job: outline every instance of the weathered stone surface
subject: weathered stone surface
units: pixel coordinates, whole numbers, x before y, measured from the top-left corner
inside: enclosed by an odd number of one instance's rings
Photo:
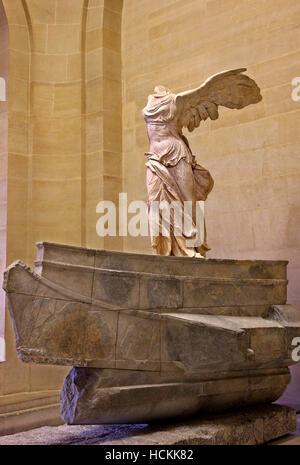
[[[47,277],[47,271],[52,262],[67,264],[75,264],[85,266],[94,266],[99,269],[127,271],[134,271],[142,273],[150,272],[154,274],[202,277],[223,277],[261,279],[286,279],[286,273],[287,261],[281,260],[245,260],[223,259],[207,259],[204,261],[194,258],[178,257],[168,257],[156,256],[148,254],[127,253],[104,250],[89,249],[85,248],[47,242],[37,243],[38,249],[38,259],[36,262],[42,269],[43,276]]]
[[[139,315],[136,316],[120,313],[118,325],[118,335],[116,353],[116,368],[130,369],[137,370],[139,369],[155,371],[160,371],[160,357],[161,349],[160,345],[161,337],[161,322],[157,319],[146,319]]]
[[[290,379],[289,371],[278,370],[271,373],[256,372],[251,375],[245,372],[230,376],[223,375],[218,379],[208,378],[204,376],[193,377],[187,374],[179,376],[175,374],[128,370],[101,370],[93,368],[73,368],[66,378],[61,394],[61,414],[65,422],[69,424],[90,424],[150,422],[173,417],[184,417],[202,412],[223,410],[264,402],[272,402],[280,396]]]
[[[253,445],[262,444],[275,438],[284,437],[274,442],[279,444],[300,443],[299,438],[300,430],[296,431],[296,415],[294,411],[286,407],[271,405],[267,406],[263,405],[251,408],[243,409],[239,412],[231,412],[224,414],[212,415],[201,418],[197,417],[183,422],[174,422],[156,425],[141,424],[111,425],[94,426],[90,425],[71,426],[65,425],[54,427],[44,427],[13,435],[0,437],[0,445],[124,445],[226,445]],[[283,436],[294,431],[294,435]]]
[[[127,308],[138,308],[139,304],[139,276],[124,272],[110,271],[104,271],[96,270],[94,277],[93,293],[92,297],[96,299],[100,299],[120,307]]]
[[[177,353],[180,347],[187,347],[190,340],[202,340],[203,351],[200,357],[195,345],[187,356],[191,362],[190,369],[195,369],[208,351],[211,363],[233,361],[249,362],[248,349],[256,351],[256,361],[284,359],[291,353],[290,348],[285,346],[284,337],[288,331],[288,342],[298,329],[297,317],[292,324],[284,319],[275,323],[270,305],[286,304],[286,262],[218,260],[199,260],[190,258],[151,256],[101,251],[41,242],[38,246],[37,274],[18,261],[6,271],[4,284],[16,333],[18,351],[23,361],[66,364],[107,368],[149,369],[158,370],[161,363],[164,370],[167,362],[178,366],[183,358],[187,360],[185,348],[175,360],[165,355],[167,346],[169,352]],[[154,347],[146,349],[147,344],[153,345],[154,339],[149,340],[148,334],[162,334],[162,343],[155,342],[156,357],[142,358],[142,352],[153,353]],[[130,330],[134,325],[147,329],[147,339],[139,341],[139,332]],[[178,337],[169,337],[167,327],[173,327]],[[241,355],[238,340],[245,340]],[[80,328],[77,338],[76,328],[79,324]],[[241,315],[250,315],[243,320]],[[58,332],[59,338],[52,337]],[[217,337],[219,344],[213,343]],[[263,317],[269,317],[269,323]]]
[[[277,280],[276,284],[273,280],[243,280],[209,279],[187,279],[184,283],[184,298],[183,307],[191,307],[195,306],[195,302],[201,302],[203,306],[216,306],[222,303],[229,306],[232,305],[246,304],[250,302],[254,305],[261,305],[267,303],[271,305],[273,303],[284,304],[286,301],[286,281]]]
[[[176,279],[172,277],[166,277],[161,280],[159,276],[155,276],[142,276],[140,280],[140,308],[144,309],[171,308],[171,309],[183,307],[183,279]]]
[[[249,340],[246,332],[244,332],[237,326],[228,326],[222,322],[222,317],[219,318],[216,326],[213,316],[198,316],[190,315],[186,318],[182,315],[171,314],[162,327],[162,362],[171,362],[176,361],[177,366],[181,366],[183,370],[193,372],[205,367],[211,367],[212,372],[220,363],[244,364],[247,359],[247,350],[249,346]]]
[[[287,367],[295,362],[291,358],[291,339],[300,328],[296,310],[286,304],[286,262],[257,262],[226,260],[199,260],[191,258],[157,257],[93,250],[47,243],[38,245],[37,274],[18,260],[5,271],[4,285],[16,337],[16,346],[20,360],[27,362],[75,366],[66,379],[62,392],[62,416],[69,423],[111,423],[152,421],[162,418],[186,416],[203,411],[219,411],[264,402],[273,402],[282,394],[290,378]]]

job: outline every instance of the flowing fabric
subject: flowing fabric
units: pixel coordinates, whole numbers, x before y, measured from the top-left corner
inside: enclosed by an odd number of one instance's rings
[[[178,164],[171,168],[166,167],[157,161],[151,159],[147,163],[147,175],[148,205],[149,217],[151,214],[151,203],[155,201],[160,203],[166,200],[169,204],[175,201],[179,201],[184,213],[184,201],[191,201],[193,206],[192,226],[191,230],[186,232],[181,235],[176,235],[174,225],[174,216],[170,215],[169,236],[162,236],[162,210],[159,211],[157,230],[159,230],[160,234],[155,236],[151,230],[151,243],[154,254],[164,255],[187,256],[193,257],[196,253],[200,253],[203,257],[210,248],[206,241],[206,230],[204,222],[204,239],[201,245],[197,247],[187,247],[187,240],[196,241],[199,227],[196,223],[195,208],[196,201],[205,200],[213,185],[213,181],[209,172],[199,164],[195,164],[193,167],[182,158]],[[188,181],[188,188],[185,188],[186,184]]]
[[[196,202],[206,200],[208,194],[213,187],[213,179],[208,171],[197,163],[191,151],[187,140],[183,134],[177,119],[176,95],[165,89],[149,97],[147,105],[143,111],[143,115],[146,122],[150,144],[150,151],[145,154],[148,158],[147,165],[148,210],[150,221],[151,244],[154,254],[164,255],[187,256],[193,257],[197,253],[204,256],[209,249],[206,240],[206,231],[204,222],[204,239],[201,245],[196,242],[199,232],[196,213]],[[180,203],[181,211],[185,213],[185,202],[191,202],[190,229],[184,229],[178,235],[174,221],[174,214],[172,210],[169,219],[169,235],[163,235],[163,225],[166,221],[161,207],[154,227],[152,211],[153,201],[162,205],[166,201],[168,205],[176,201]],[[195,246],[186,245],[189,239]],[[181,222],[184,226],[184,217]]]

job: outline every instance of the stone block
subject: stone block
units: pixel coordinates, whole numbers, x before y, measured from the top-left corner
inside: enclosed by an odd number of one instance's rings
[[[54,86],[55,85],[36,82],[31,83],[32,95],[32,99],[33,111],[34,115],[48,117],[53,115]]]
[[[85,336],[86,337],[85,346],[86,355],[89,360],[96,361],[98,366],[108,363],[108,367],[114,365],[116,356],[116,349],[118,329],[117,330],[118,318],[118,312],[101,310],[92,307],[92,310],[88,312]],[[92,365],[92,361],[88,363]]]
[[[160,371],[160,321],[154,318],[148,319],[137,314],[137,316],[120,313],[118,324],[118,330],[116,354],[116,368],[136,370],[140,369],[152,371]]]
[[[54,55],[36,54],[36,53],[32,55],[33,59],[32,68],[32,79],[37,81],[52,82],[62,81],[66,81],[67,59],[67,55]],[[26,73],[26,67],[25,70]]]
[[[75,2],[72,0],[66,0],[63,2],[58,2],[56,9],[56,24],[64,24],[73,23],[80,24],[82,20],[82,15],[84,4],[84,0],[78,0]]]
[[[81,116],[82,108],[81,95],[82,89],[80,83],[70,83],[66,84],[56,84],[54,87],[54,98],[53,115],[59,117],[76,116]]]
[[[45,4],[38,1],[40,0],[28,0],[28,6],[33,24],[38,23],[51,24],[55,22],[55,18],[56,4],[55,0],[50,0]]]
[[[249,345],[248,335],[239,328],[233,325],[226,326],[219,317],[219,324],[211,321],[211,316],[181,315],[169,314],[162,327],[162,362],[174,362],[184,370],[193,372],[206,369],[216,370],[219,365],[221,360],[224,366],[232,364],[243,364],[247,357],[247,349]],[[170,369],[169,363],[166,370]],[[211,336],[215,333],[215,337]]]
[[[47,52],[50,54],[66,54],[79,52],[81,47],[81,25],[79,22],[78,24],[50,25],[48,27],[48,31]]]
[[[250,302],[254,305],[272,304],[272,302],[281,303],[286,303],[286,280],[279,281],[275,284],[272,280],[239,280],[238,282],[233,279],[216,279],[186,279],[184,282],[184,296],[183,305],[186,307],[194,306],[225,305],[231,305],[246,304]]]
[[[81,79],[82,73],[82,54],[80,53],[74,53],[76,54],[72,54],[67,57],[67,80],[70,81],[77,81]]]
[[[116,271],[113,272],[96,270],[95,272],[92,297],[106,301],[122,308],[138,308],[139,302],[139,282],[138,277],[132,274],[120,273]]]
[[[37,53],[45,53],[46,51],[47,37],[47,24],[42,24],[36,23],[32,25],[32,52]]]
[[[145,276],[140,279],[140,308],[154,309],[163,308],[170,308],[175,309],[183,306],[183,282],[182,280],[169,277],[159,279],[158,277],[153,278],[150,274],[148,277]]]
[[[103,26],[103,8],[104,7],[101,6],[90,9],[87,13],[87,21],[86,28],[88,32],[97,28],[102,28]]]

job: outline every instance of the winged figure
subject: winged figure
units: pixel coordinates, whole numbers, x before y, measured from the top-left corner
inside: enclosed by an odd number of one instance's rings
[[[219,116],[218,107],[222,106],[232,109],[241,109],[251,104],[256,104],[262,100],[259,88],[253,79],[244,74],[246,68],[220,72],[212,76],[197,88],[175,94],[163,86],[155,86],[154,93],[149,96],[147,105],[143,110],[143,116],[145,120],[150,144],[150,151],[146,153],[148,204],[152,248],[154,254],[197,257],[204,257],[209,248],[206,239],[205,223],[202,243],[195,246],[190,246],[192,239],[197,237],[198,227],[196,214],[198,201],[205,200],[213,187],[214,181],[208,170],[198,164],[194,155],[191,151],[187,138],[183,135],[183,128],[187,128],[191,132],[207,119],[216,120]],[[153,223],[152,205],[156,204],[162,205],[171,204],[177,202],[184,208],[185,202],[191,202],[192,206],[190,227],[185,229],[181,234],[176,234],[176,222],[173,214],[169,214],[169,234],[162,234],[163,224],[166,219],[161,208],[157,217],[157,224]]]

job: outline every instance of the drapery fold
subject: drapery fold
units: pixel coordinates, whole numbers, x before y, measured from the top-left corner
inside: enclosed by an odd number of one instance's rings
[[[204,237],[201,245],[193,247],[187,245],[187,240],[195,241],[199,232],[199,224],[197,224],[196,209],[196,202],[206,200],[207,196],[213,187],[214,183],[209,171],[204,168],[195,162],[195,158],[193,156],[193,163],[188,163],[183,157],[175,166],[167,167],[158,161],[148,153],[147,169],[148,210],[150,221],[150,225],[151,243],[154,254],[164,255],[185,256],[193,257],[197,253],[205,256],[206,252],[210,249],[206,241],[206,236],[205,219],[204,222]],[[183,212],[187,213],[184,209],[184,202],[190,201],[192,205],[192,215],[189,229],[183,228],[182,234],[178,235],[176,231],[176,224],[174,224],[174,213],[171,209],[168,227],[169,231],[168,236],[162,234],[163,226],[166,222],[166,217],[163,213],[163,208],[159,208],[159,215],[153,216],[153,206],[152,202],[158,202],[162,206],[165,200],[169,204],[172,202],[179,202]],[[156,234],[158,230],[160,234]],[[156,222],[153,222],[154,217]]]

